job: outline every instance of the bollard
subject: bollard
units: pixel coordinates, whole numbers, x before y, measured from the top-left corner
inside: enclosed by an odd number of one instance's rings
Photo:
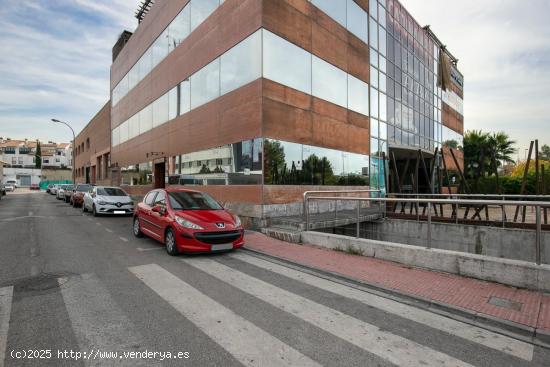
[[[308,196],[304,197],[304,206],[305,222],[306,228],[305,226],[305,231],[309,231],[309,209]]]
[[[458,220],[459,212],[458,214],[459,208],[459,206],[458,201],[455,205],[455,224],[458,224],[459,222],[459,218]]]
[[[536,254],[536,263],[537,265],[541,265],[541,217],[540,208],[541,207],[537,206],[535,207],[536,213],[536,244],[535,242],[536,250],[535,248]]]
[[[431,212],[431,202],[429,202],[427,203],[428,207],[428,226],[427,231],[428,247],[430,250],[431,246],[432,238],[431,223],[432,219]]]
[[[357,213],[356,234],[356,238],[359,239],[360,237],[360,200],[357,200]]]

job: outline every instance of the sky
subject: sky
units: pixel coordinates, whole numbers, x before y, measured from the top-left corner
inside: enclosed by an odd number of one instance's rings
[[[0,49],[2,53],[0,60],[0,137],[68,141],[73,137],[67,127],[49,122],[52,117],[70,122],[78,133],[109,99],[109,70],[111,62],[111,49],[123,29],[134,30],[138,22],[133,16],[139,0],[2,0],[0,11]],[[550,20],[550,0],[401,0],[403,4],[421,25],[431,25],[432,29],[459,60],[459,68],[465,77],[465,129],[481,129],[487,131],[504,131],[518,142],[518,153],[522,156],[531,139],[539,138],[541,144],[550,144]]]

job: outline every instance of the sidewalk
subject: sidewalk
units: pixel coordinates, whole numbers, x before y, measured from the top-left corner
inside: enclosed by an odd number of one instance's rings
[[[257,232],[246,232],[246,248],[309,267],[332,273],[429,302],[434,301],[451,309],[458,309],[474,316],[478,315],[484,318],[519,329],[530,330],[531,335],[537,333],[546,343],[550,343],[550,294],[514,288],[494,283],[416,268],[372,258],[357,256],[309,245],[296,245],[271,238]]]

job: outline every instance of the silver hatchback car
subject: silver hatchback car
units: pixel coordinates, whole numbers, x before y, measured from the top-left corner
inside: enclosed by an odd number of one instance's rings
[[[132,199],[125,191],[118,187],[95,186],[88,192],[84,195],[83,202],[83,211],[86,212],[91,211],[94,216],[103,215],[132,215],[134,211],[134,203]]]

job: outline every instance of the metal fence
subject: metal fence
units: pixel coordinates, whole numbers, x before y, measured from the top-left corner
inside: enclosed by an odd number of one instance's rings
[[[505,206],[528,207],[533,207],[535,211],[535,250],[536,264],[540,265],[542,256],[541,237],[542,227],[541,210],[550,208],[550,202],[540,201],[530,201],[508,200],[501,199],[497,200],[452,199],[432,198],[436,195],[427,195],[431,198],[397,198],[367,197],[319,196],[313,196],[311,191],[308,195],[304,194],[304,211],[305,231],[311,230],[310,221],[310,203],[313,201],[343,201],[356,202],[356,238],[360,238],[360,215],[361,205],[365,203],[371,204],[374,203],[382,204],[393,203],[407,203],[418,206],[424,204],[427,209],[427,247],[432,248],[432,216],[436,205],[449,205],[454,206],[457,213],[460,206],[470,206],[475,208],[486,207],[497,207],[501,208],[502,216],[502,223],[506,221]],[[371,195],[374,191],[370,190]]]

